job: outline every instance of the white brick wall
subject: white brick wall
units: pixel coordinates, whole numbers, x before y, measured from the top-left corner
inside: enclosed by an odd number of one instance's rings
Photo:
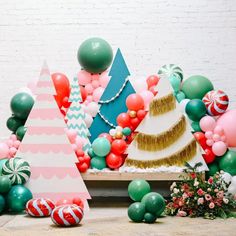
[[[202,0],[126,0],[113,1],[103,0],[50,0],[33,0],[9,1],[0,0],[0,83],[1,87],[0,106],[0,136],[10,135],[5,126],[5,121],[10,114],[9,103],[10,99],[19,88],[25,86],[28,81],[37,77],[43,60],[47,60],[52,72],[58,71],[66,73],[71,78],[79,69],[76,57],[77,48],[84,39],[93,36],[99,36],[109,40],[114,50],[118,47],[122,49],[127,63],[134,79],[139,79],[156,72],[160,66],[166,63],[175,63],[180,65],[184,70],[186,77],[193,74],[204,74],[214,82],[216,88],[220,88],[226,91],[232,100],[236,102],[236,1],[230,0],[216,0],[212,1]],[[236,103],[232,103],[234,108]]]

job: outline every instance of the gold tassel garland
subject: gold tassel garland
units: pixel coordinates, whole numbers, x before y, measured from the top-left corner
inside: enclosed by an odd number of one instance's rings
[[[182,115],[178,122],[175,123],[170,129],[159,134],[158,135],[146,134],[140,132],[135,136],[135,140],[137,143],[137,148],[141,150],[150,151],[156,151],[161,150],[171,145],[176,141],[182,136],[186,129],[186,119],[184,115]]]
[[[190,160],[196,155],[197,151],[197,146],[196,141],[194,138],[192,141],[180,150],[170,155],[160,159],[156,160],[146,160],[148,161],[141,160],[137,160],[131,159],[128,157],[125,162],[125,165],[128,166],[135,166],[135,167],[144,169],[149,168],[153,168],[161,166],[184,166],[184,164]]]
[[[149,108],[149,112],[150,116],[155,116],[166,113],[170,111],[175,109],[176,107],[176,100],[173,94],[173,93],[167,95],[157,99],[155,99],[150,103]]]

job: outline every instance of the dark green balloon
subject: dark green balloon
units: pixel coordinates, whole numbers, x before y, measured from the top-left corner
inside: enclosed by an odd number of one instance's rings
[[[232,150],[228,150],[222,157],[219,157],[219,169],[224,171],[227,172],[233,176],[236,175],[236,152]]]
[[[0,214],[3,212],[6,206],[5,198],[1,195],[0,196]]]
[[[212,163],[208,164],[208,167],[209,171],[206,171],[206,178],[207,180],[210,176],[214,176],[217,171],[218,173],[219,169],[218,165],[216,161],[215,161]]]
[[[182,90],[188,99],[202,99],[206,93],[214,89],[213,85],[210,80],[203,76],[199,75],[195,75],[188,78],[188,79],[184,81],[182,86]]]
[[[199,121],[204,115],[205,117],[206,112],[207,112],[205,104],[199,99],[193,99],[188,102],[185,109],[186,113],[190,119],[194,121]]]
[[[157,216],[158,217],[162,214],[165,209],[165,201],[163,197],[159,194],[155,192],[151,192],[151,193],[146,194],[143,198],[141,202],[145,205],[146,212],[149,212]]]
[[[128,211],[128,215],[131,220],[135,222],[142,222],[144,218],[145,210],[145,206],[144,204],[139,202],[134,202],[136,203],[133,203],[129,206]]]
[[[11,182],[10,178],[6,175],[4,176],[0,176],[0,193],[7,193],[10,189],[12,185]]]
[[[4,159],[0,159],[0,177],[2,174],[2,167],[4,163],[5,165],[5,162],[9,159],[6,158]]]
[[[10,211],[15,212],[22,212],[25,208],[27,202],[33,197],[31,191],[27,188],[22,185],[16,185],[11,188],[7,195],[7,204]]]
[[[137,179],[130,182],[130,183],[128,187],[128,193],[131,199],[135,201],[141,201],[144,196],[151,191],[151,190],[150,186],[148,182],[142,179]]]
[[[22,141],[23,138],[27,130],[27,128],[23,126],[21,126],[17,129],[16,134],[18,140]]]
[[[24,121],[16,117],[13,116],[9,118],[8,119],[6,124],[8,129],[14,132],[16,132],[17,129],[24,124]]]
[[[82,43],[78,50],[77,57],[80,64],[82,68],[91,73],[100,73],[104,71],[109,67],[111,63],[113,58],[113,54],[112,49],[108,42],[103,39],[99,38],[89,38]]]
[[[131,130],[129,127],[125,127],[122,131],[122,134],[126,136],[130,135],[132,131]]]
[[[196,132],[201,132],[202,130],[201,129],[198,121],[193,121],[195,122],[192,122],[191,126],[195,133]]]
[[[102,169],[106,168],[106,161],[104,157],[100,157],[96,156],[92,158],[91,161],[91,168],[94,169],[102,170]]]
[[[23,93],[21,93],[16,94],[11,100],[11,104],[10,102],[11,109],[13,113],[17,118],[22,119],[27,119],[28,116],[34,103],[34,99],[29,94],[21,92]]]
[[[147,212],[148,213],[145,213],[144,217],[144,221],[147,223],[154,223],[156,221],[157,217],[157,216],[151,213]]]

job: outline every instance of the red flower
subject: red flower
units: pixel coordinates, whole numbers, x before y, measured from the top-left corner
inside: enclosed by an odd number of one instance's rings
[[[197,174],[196,176],[196,173],[192,172],[191,174],[190,172],[190,175],[192,179],[196,178]]]
[[[189,185],[185,183],[181,186],[181,188],[184,192],[188,192],[189,190]]]
[[[189,197],[192,197],[193,196],[193,192],[189,192],[187,193]]]
[[[204,195],[205,192],[200,188],[199,190],[198,188],[197,194],[200,196]]]
[[[213,178],[211,176],[208,180],[208,183],[211,184],[213,183]]]

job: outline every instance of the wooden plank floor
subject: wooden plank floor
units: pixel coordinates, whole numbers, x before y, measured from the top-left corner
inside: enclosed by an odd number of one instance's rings
[[[191,235],[196,236],[232,236],[236,235],[235,231],[236,219],[229,219],[225,220],[219,219],[213,220],[206,220],[199,218],[191,219],[193,218],[165,217],[161,218],[154,224],[134,223],[129,221],[127,214],[127,207],[116,205],[118,206],[107,207],[101,206],[92,208],[88,214],[83,220],[80,226],[69,228],[61,228],[53,225],[50,218],[31,218],[24,215],[19,215],[15,216],[7,215],[0,216],[0,236],[69,236],[83,236],[81,235],[96,236],[116,235],[123,236],[133,236],[137,235],[142,236],[187,236]]]

